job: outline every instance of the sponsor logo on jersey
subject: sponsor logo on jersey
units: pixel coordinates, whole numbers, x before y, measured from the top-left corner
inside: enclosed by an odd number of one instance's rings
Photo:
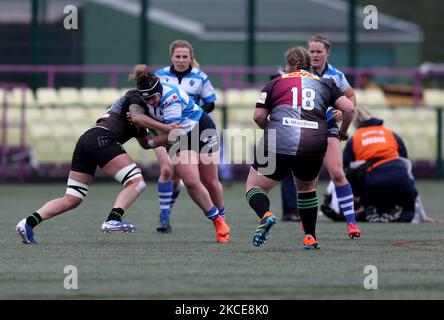
[[[311,74],[307,72],[301,71],[297,71],[299,72],[294,72],[282,75],[282,78],[288,78],[303,77],[315,79],[319,80],[320,78],[317,76]]]
[[[305,120],[301,120],[292,118],[284,117],[282,121],[282,124],[286,126],[290,126],[303,128],[312,129],[318,129],[318,122],[311,121]]]
[[[163,106],[167,106],[173,101],[179,98],[178,97],[176,94],[173,94],[165,100],[163,104]]]

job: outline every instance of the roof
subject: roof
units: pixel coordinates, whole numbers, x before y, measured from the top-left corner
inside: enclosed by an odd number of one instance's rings
[[[31,5],[32,1],[26,0],[0,0],[0,23],[30,23],[32,16],[32,7]],[[48,22],[54,22],[60,19],[61,17],[66,15],[63,11],[65,7],[69,5],[73,5],[79,8],[82,6],[83,1],[77,0],[69,1],[71,0],[60,0],[54,1],[47,2],[46,15],[45,20]],[[42,5],[40,5],[39,9],[42,10]]]
[[[321,33],[336,43],[348,42],[348,5],[347,1],[333,0],[256,0],[256,40],[261,41],[298,41],[305,42],[312,34]],[[189,33],[203,40],[218,40],[245,41],[247,37],[246,29],[247,23],[247,0],[149,0],[150,7],[148,16],[150,20],[168,27]],[[418,25],[378,12],[378,30],[365,30],[362,22],[366,15],[363,7],[357,5],[356,14],[356,23],[358,27],[357,38],[359,42],[421,42],[424,37],[421,29]],[[93,0],[96,2],[126,11],[131,11],[136,15],[139,11],[140,0]]]
[[[348,42],[348,2],[339,0],[256,0],[256,40],[261,41],[283,41],[304,42],[313,34],[322,33],[335,43]],[[245,41],[247,37],[246,27],[247,23],[247,0],[149,0],[148,16],[151,21],[170,28],[193,35],[202,40],[213,41]],[[363,7],[357,6],[356,12],[357,38],[358,42],[422,42],[424,37],[422,30],[418,25],[378,12],[378,30],[365,30],[362,22],[366,16]],[[28,23],[31,19],[31,6],[29,0],[0,0],[0,22],[11,22]],[[88,0],[95,3],[103,5],[136,16],[140,15],[140,0]],[[46,20],[53,21],[59,19],[64,15],[63,8],[67,5],[81,6],[85,1],[60,1],[48,1]]]

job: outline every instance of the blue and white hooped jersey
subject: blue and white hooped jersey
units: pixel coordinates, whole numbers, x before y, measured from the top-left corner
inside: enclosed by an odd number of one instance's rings
[[[163,91],[161,100],[158,107],[147,105],[150,116],[159,121],[169,124],[176,122],[180,123],[181,128],[186,132],[190,132],[198,123],[202,115],[203,111],[188,95],[187,93],[177,86],[167,83],[162,82]]]
[[[180,83],[177,77],[171,70],[171,66],[169,66],[158,70],[154,73],[162,80],[160,81],[179,86],[183,90],[194,100],[196,104],[201,105],[207,103],[216,102],[216,97],[215,90],[208,77],[204,72],[197,68],[193,67],[190,72],[185,75],[182,79]]]
[[[323,78],[329,78],[333,79],[333,80],[338,88],[339,88],[341,92],[344,92],[349,86],[349,84],[343,72],[340,71],[328,63],[327,62],[327,67],[324,71],[322,75],[321,75],[316,72],[313,73]]]
[[[342,92],[343,92],[350,86],[343,72],[340,71],[328,63],[327,62],[327,67],[324,71],[322,75],[321,75],[316,72],[312,72],[315,74],[323,78],[332,78],[335,83],[340,90]],[[334,126],[336,123],[333,118],[333,111],[334,109],[331,105],[327,110],[327,119],[326,119],[329,126]]]

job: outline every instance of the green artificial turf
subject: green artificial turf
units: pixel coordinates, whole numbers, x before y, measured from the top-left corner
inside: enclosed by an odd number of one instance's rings
[[[413,299],[444,299],[444,224],[361,224],[363,237],[354,241],[347,238],[345,223],[333,222],[323,216],[318,218],[317,234],[321,249],[314,251],[304,251],[302,247],[303,234],[298,224],[293,222],[280,222],[271,229],[269,240],[263,247],[255,248],[251,242],[258,221],[254,213],[246,204],[243,184],[235,184],[225,189],[227,220],[231,227],[231,243],[227,245],[216,243],[213,226],[183,190],[174,210],[172,218],[173,233],[160,235],[155,230],[158,220],[157,186],[152,183],[125,215],[125,219],[138,225],[135,234],[103,234],[100,230],[101,224],[106,217],[120,188],[117,184],[93,184],[84,203],[73,211],[44,222],[35,229],[38,246],[23,245],[15,231],[16,223],[38,208],[46,201],[63,195],[66,185],[59,184],[0,185],[1,222],[0,227],[0,299]],[[441,207],[444,183],[419,181],[418,186],[428,212],[433,217],[444,219],[444,213]],[[78,270],[78,290],[64,289],[64,267],[73,264]],[[364,289],[365,265],[375,265],[378,271],[378,290]],[[273,209],[281,217],[279,187],[270,194]],[[317,189],[321,203],[325,182]]]

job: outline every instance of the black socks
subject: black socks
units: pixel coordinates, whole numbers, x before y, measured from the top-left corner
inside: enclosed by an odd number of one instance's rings
[[[124,213],[124,210],[120,208],[113,208],[110,213],[106,221],[114,220],[121,221],[122,221],[122,217]]]
[[[305,234],[309,234],[316,238],[315,232],[316,228],[317,215],[318,207],[318,199],[315,191],[305,193],[298,193],[298,209],[302,222]]]
[[[42,218],[41,217],[37,212],[34,212],[34,213],[27,217],[26,222],[31,228],[33,228],[37,225],[42,222]]]
[[[266,212],[270,211],[270,202],[268,196],[260,189],[256,188],[252,188],[246,193],[246,197],[247,201],[252,209],[254,210],[259,218],[260,219],[262,219]]]

